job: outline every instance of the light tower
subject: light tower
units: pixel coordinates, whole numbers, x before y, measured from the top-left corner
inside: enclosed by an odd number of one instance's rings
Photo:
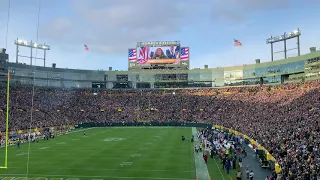
[[[30,42],[16,38],[18,39],[14,42],[16,46],[16,63],[20,62],[18,61],[19,57],[23,57],[30,58],[30,65],[34,65],[32,63],[33,59],[40,59],[44,61],[43,67],[44,66],[45,68],[46,60],[46,51],[49,50],[50,50],[50,46],[45,44],[41,44],[34,42],[30,41]],[[30,55],[28,56],[23,55],[19,55],[19,47],[23,47],[30,48]],[[44,55],[43,58],[33,57],[33,49],[37,49],[42,50],[44,51]]]

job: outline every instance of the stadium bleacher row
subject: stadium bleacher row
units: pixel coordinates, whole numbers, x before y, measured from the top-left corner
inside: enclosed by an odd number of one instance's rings
[[[319,174],[320,166],[320,128],[319,123],[320,109],[320,80],[278,85],[243,87],[200,89],[156,90],[127,90],[124,94],[122,90],[102,90],[95,94],[90,90],[68,90],[44,88],[35,88],[32,104],[33,93],[31,88],[19,87],[12,87],[10,94],[10,130],[28,129],[30,125],[34,128],[47,127],[88,122],[132,122],[144,120],[163,122],[203,122],[221,125],[241,132],[255,139],[275,157],[282,169],[282,174],[288,177],[292,175],[304,177],[306,173],[310,175]],[[0,110],[1,130],[3,131],[5,126],[4,122],[6,102],[6,93],[4,87],[0,92]]]

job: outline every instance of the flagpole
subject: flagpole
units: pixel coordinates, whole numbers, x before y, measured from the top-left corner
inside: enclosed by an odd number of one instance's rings
[[[235,59],[236,47],[238,47],[234,44],[233,46],[234,50],[233,54],[232,52],[233,58],[233,66],[235,66]]]
[[[236,59],[236,55],[235,57],[236,50],[237,45],[238,46],[242,46],[242,43],[238,40],[234,39],[234,50],[233,57],[234,55],[233,60],[233,62],[234,60],[233,65],[236,66],[236,61],[235,63]]]
[[[234,46],[233,60],[233,66],[235,66],[235,58],[236,48],[235,47],[237,46]]]
[[[234,38],[233,49],[233,53],[232,54],[233,58],[232,56],[233,60],[232,66],[235,66],[235,56],[236,50],[235,52],[236,48],[236,43],[235,45],[236,40]]]

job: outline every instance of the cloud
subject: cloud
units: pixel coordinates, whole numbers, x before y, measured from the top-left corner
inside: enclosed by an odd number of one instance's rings
[[[85,43],[91,46],[91,50],[99,52],[117,54],[117,53],[126,51],[131,46],[135,46],[135,42],[161,39],[161,37],[180,32],[182,27],[183,21],[187,19],[186,14],[194,12],[192,7],[193,3],[184,0],[168,1],[169,0],[156,1],[134,0],[136,1],[122,0],[112,1],[98,0],[93,2],[90,0],[75,0],[72,4],[72,8],[77,18],[65,19],[56,19],[48,24],[45,35],[53,39],[66,43]],[[66,34],[61,34],[61,30],[70,32]]]
[[[66,18],[57,18],[50,22],[50,28],[47,28],[46,30],[47,35],[52,36],[54,36],[58,34],[69,33],[69,32],[73,27],[72,21],[70,19]]]
[[[212,13],[212,18],[215,20],[220,20],[225,21],[225,20],[233,22],[241,22],[247,19],[250,14],[252,13],[273,9],[280,9],[290,7],[290,2],[291,4],[292,0],[240,0],[242,1],[236,0],[214,0],[213,4]]]

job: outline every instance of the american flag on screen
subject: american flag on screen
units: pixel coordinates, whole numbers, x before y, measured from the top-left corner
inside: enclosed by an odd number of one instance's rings
[[[140,49],[138,59],[138,64],[144,64],[148,61],[149,57],[149,53],[150,49],[147,45],[146,47],[140,47]]]
[[[129,49],[129,56],[128,57],[129,61],[135,61],[137,56],[136,55],[136,49]]]
[[[183,47],[185,48],[181,48],[181,54],[180,59],[183,61],[189,60],[189,48],[187,47]]]

